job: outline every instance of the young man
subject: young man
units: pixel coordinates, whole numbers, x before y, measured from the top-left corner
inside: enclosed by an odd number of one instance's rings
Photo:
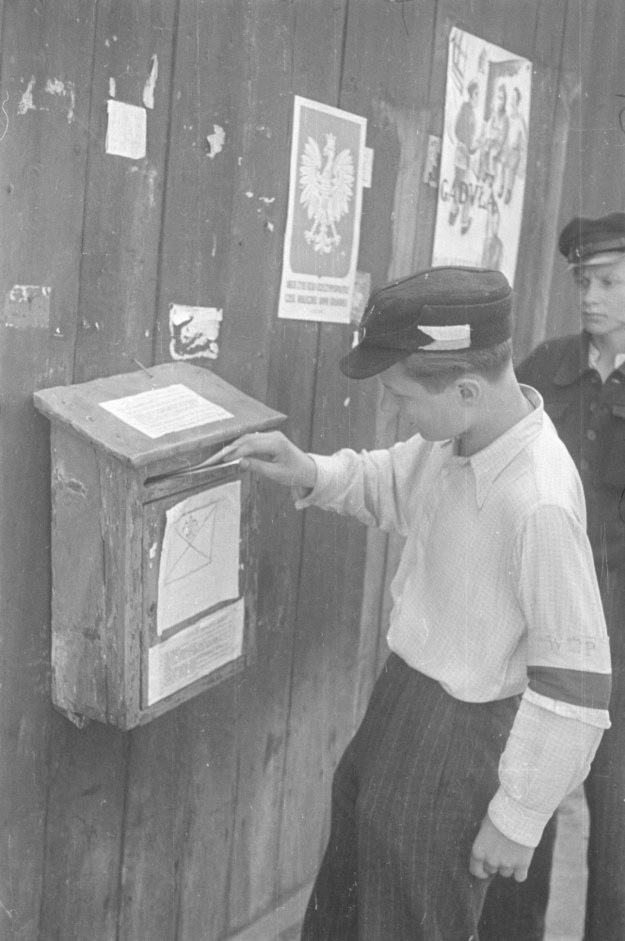
[[[581,482],[534,390],[518,386],[511,364],[511,291],[504,276],[494,271],[439,267],[387,285],[371,294],[362,324],[360,342],[340,363],[344,373],[355,380],[378,374],[385,399],[396,402],[414,424],[415,436],[386,450],[357,453],[345,449],[330,457],[304,454],[279,433],[246,435],[214,457],[242,458],[242,466],[295,489],[297,507],[319,506],[404,535],[407,542],[391,589],[394,603],[388,639],[391,653],[374,690],[362,724],[342,758],[334,778],[331,835],[303,924],[303,941],[477,941],[479,915],[490,878],[496,873],[523,880],[544,826],[565,794],[583,779],[608,719],[609,657],[599,594],[587,538]]]
[[[585,784],[590,821],[585,941],[623,941],[625,937],[625,213],[614,213],[597,219],[573,218],[560,234],[559,249],[568,261],[579,302],[582,332],[542,343],[516,371],[520,380],[536,387],[544,398],[545,407],[580,471],[587,505],[588,531],[605,610],[613,663],[612,727],[602,740]],[[538,897],[546,899],[551,857],[550,845],[540,846],[532,871],[533,889],[514,890],[509,886],[495,884],[484,914],[484,936],[491,941],[499,941],[504,924],[508,941],[527,941],[523,923]]]

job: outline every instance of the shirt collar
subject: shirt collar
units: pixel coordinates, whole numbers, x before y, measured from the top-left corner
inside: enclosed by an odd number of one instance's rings
[[[588,346],[588,365],[592,368],[596,369],[600,354],[599,350],[591,342]],[[622,366],[625,361],[625,353],[616,354],[613,366],[613,370],[615,370]]]
[[[488,493],[497,478],[502,472],[540,433],[543,427],[544,409],[542,397],[536,390],[528,386],[521,385],[522,392],[532,406],[532,411],[508,429],[488,446],[468,457],[457,456],[452,459],[456,462],[469,465],[473,472],[476,485],[476,499],[479,510],[481,509]]]

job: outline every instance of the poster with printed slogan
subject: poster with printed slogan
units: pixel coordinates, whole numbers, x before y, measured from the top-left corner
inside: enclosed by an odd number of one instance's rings
[[[352,306],[360,230],[366,124],[365,118],[320,103],[295,96],[288,209],[278,313],[280,318],[349,323]]]
[[[522,219],[525,186],[530,115],[532,66],[530,61],[457,28],[450,31],[440,178],[432,264],[493,268],[501,271],[512,284],[514,279]]]

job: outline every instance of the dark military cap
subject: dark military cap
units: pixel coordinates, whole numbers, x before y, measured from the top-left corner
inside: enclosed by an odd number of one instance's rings
[[[559,250],[567,259],[571,266],[607,264],[619,261],[625,252],[625,213],[615,212],[597,219],[574,217],[562,230],[559,240]]]
[[[360,327],[359,342],[340,363],[341,371],[350,378],[360,379],[375,375],[415,352],[450,352],[491,347],[503,342],[511,337],[512,291],[504,275],[494,270],[459,267],[439,267],[417,273],[385,285],[372,292],[367,303]]]

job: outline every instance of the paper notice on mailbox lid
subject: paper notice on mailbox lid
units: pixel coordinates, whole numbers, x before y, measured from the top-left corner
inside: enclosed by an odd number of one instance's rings
[[[200,395],[191,389],[181,384],[173,384],[166,387],[151,390],[100,403],[102,407],[118,418],[148,437],[154,439],[170,433],[179,432],[189,428],[211,423],[234,417],[231,413]]]

